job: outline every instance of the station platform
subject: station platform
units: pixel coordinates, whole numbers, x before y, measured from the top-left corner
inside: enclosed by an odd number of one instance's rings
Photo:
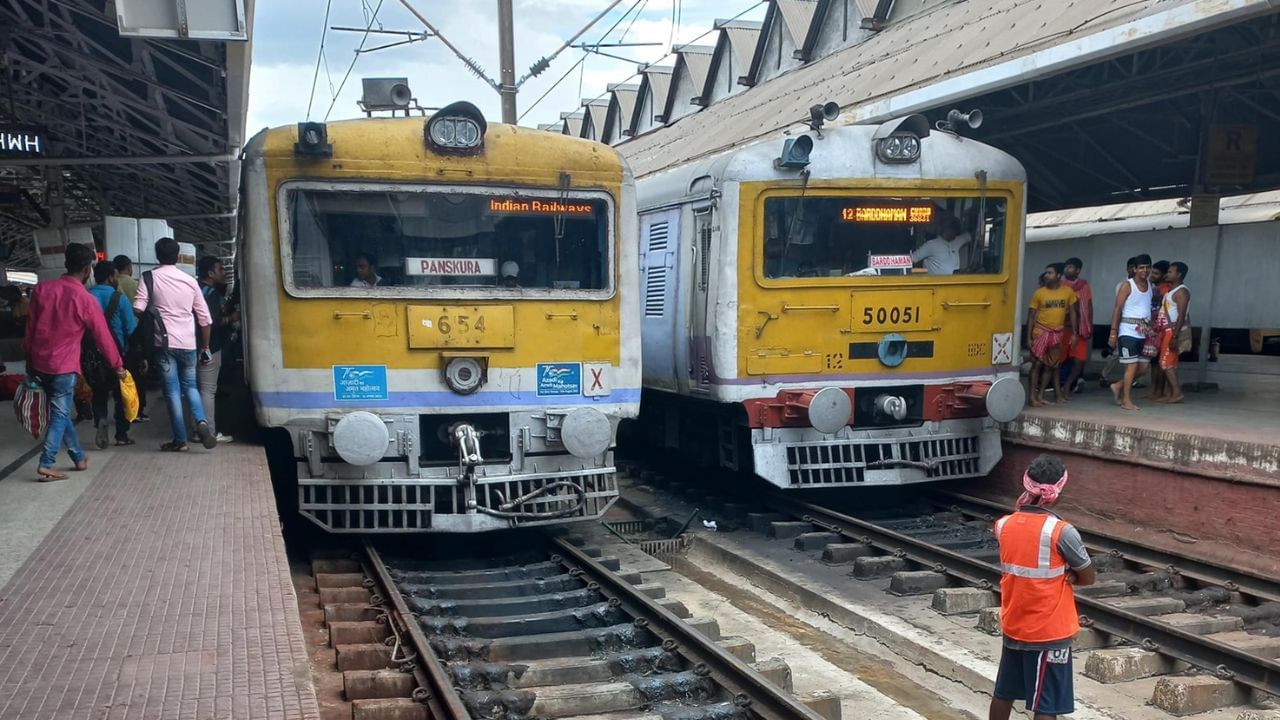
[[[1218,388],[1204,392],[1186,392],[1184,402],[1171,405],[1143,399],[1149,388],[1134,388],[1132,397],[1141,410],[1128,412],[1114,405],[1112,393],[1095,382],[1085,382],[1083,392],[1072,395],[1068,404],[1029,408],[1003,429],[1006,442],[1050,448],[1058,447],[1101,457],[1225,479],[1252,479],[1280,484],[1280,358],[1268,356],[1224,355],[1210,367],[1207,380]],[[1186,365],[1180,370],[1184,383],[1196,377],[1196,367]]]
[[[0,403],[0,717],[10,720],[57,718],[131,719],[320,718],[265,456],[260,447],[232,443],[207,452],[196,443],[188,453],[170,454],[157,451],[169,429],[163,414],[132,430],[137,446],[93,450],[91,422],[77,426],[89,456],[89,469],[60,482],[37,483],[35,443],[17,424],[9,403]],[[71,464],[63,452],[56,467],[64,470]]]
[[[1065,460],[1071,477],[1058,508],[1063,516],[1094,530],[1142,540],[1156,546],[1224,560],[1270,574],[1280,574],[1280,524],[1274,523],[1274,509],[1280,501],[1280,357],[1224,355],[1213,366],[1207,377],[1218,389],[1204,392],[1186,392],[1186,401],[1172,406],[1142,399],[1148,389],[1135,389],[1132,396],[1140,411],[1125,411],[1115,405],[1110,391],[1091,381],[1066,404],[1030,408],[1004,428],[1004,457],[988,477],[955,483],[952,489],[1012,506],[1022,489],[1022,475],[1030,461],[1041,452],[1054,452]],[[1195,367],[1185,367],[1184,378],[1194,379]]]

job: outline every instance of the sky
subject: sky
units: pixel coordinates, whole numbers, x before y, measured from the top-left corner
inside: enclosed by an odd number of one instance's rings
[[[356,55],[357,47],[374,48],[403,38],[363,32],[364,28],[420,32],[426,29],[398,0],[256,0],[247,130],[250,136],[258,130],[308,120],[335,120],[363,116],[357,106],[363,77],[405,77],[419,104],[430,109],[464,99],[477,105],[492,122],[501,118],[498,93],[466,68],[438,38]],[[517,103],[522,126],[559,121],[561,112],[578,110],[582,99],[606,95],[608,83],[636,82],[637,62],[671,64],[670,46],[687,43],[714,45],[713,20],[742,15],[742,19],[762,20],[766,6],[756,0],[623,0],[576,42],[653,43],[645,46],[600,48],[625,59],[613,59],[571,48],[559,55],[545,72],[521,85]],[[612,0],[514,0],[516,73],[519,80],[537,59],[551,53],[609,5]],[[498,69],[496,0],[452,1],[408,0],[443,36],[496,80]],[[335,26],[361,28],[357,33],[327,29]]]

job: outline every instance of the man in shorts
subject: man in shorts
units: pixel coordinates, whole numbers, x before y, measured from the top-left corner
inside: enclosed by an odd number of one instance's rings
[[[1045,453],[1033,460],[1023,477],[1024,492],[1018,500],[1016,512],[996,520],[994,531],[999,545],[1001,568],[1001,617],[1003,647],[988,720],[1009,720],[1015,699],[1024,701],[1027,712],[1037,720],[1046,720],[1074,712],[1072,642],[1080,627],[1072,585],[1091,585],[1097,578],[1079,532],[1051,511],[1068,479],[1067,469],[1059,458]]]
[[[1143,254],[1135,257],[1135,272],[1133,277],[1121,284],[1118,291],[1111,321],[1111,330],[1108,341],[1109,346],[1119,352],[1121,364],[1124,368],[1124,378],[1111,387],[1116,403],[1126,410],[1135,411],[1139,409],[1132,401],[1131,390],[1141,368],[1149,363],[1149,358],[1143,354],[1143,347],[1150,333],[1151,299],[1152,289],[1148,281],[1151,264],[1150,255]]]
[[[1027,335],[1030,340],[1033,362],[1031,374],[1031,389],[1030,404],[1035,407],[1045,404],[1044,391],[1051,381],[1054,385],[1056,402],[1063,403],[1068,400],[1058,370],[1063,358],[1063,346],[1067,328],[1077,325],[1076,312],[1077,299],[1073,290],[1060,283],[1061,264],[1056,263],[1047,266],[1044,273],[1045,285],[1034,292],[1029,305]]]

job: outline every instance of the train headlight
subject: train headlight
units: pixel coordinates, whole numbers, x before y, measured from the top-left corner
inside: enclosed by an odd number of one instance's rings
[[[583,459],[597,458],[610,448],[612,436],[611,422],[603,413],[593,408],[578,408],[566,415],[561,426],[561,440],[566,450],[574,456]]]
[[[904,132],[898,132],[877,141],[876,148],[877,155],[881,161],[888,163],[910,163],[919,159],[921,150],[921,139],[912,133]]]
[[[389,443],[389,433],[385,423],[375,414],[363,410],[347,414],[340,419],[332,431],[332,443],[339,456],[347,463],[357,466],[367,466],[380,461],[385,454]]]
[[[477,391],[483,383],[485,378],[485,367],[481,360],[473,357],[455,357],[448,360],[443,370],[444,378],[447,385],[452,391],[461,395],[468,395]]]
[[[427,122],[425,132],[427,141],[438,149],[450,151],[475,150],[482,145],[487,126],[483,115],[474,105],[464,102],[457,102],[437,111]]]

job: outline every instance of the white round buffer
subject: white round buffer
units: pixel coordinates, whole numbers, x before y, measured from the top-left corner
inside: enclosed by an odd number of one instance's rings
[[[611,427],[609,419],[601,412],[593,408],[578,408],[569,413],[564,419],[561,429],[561,439],[566,449],[575,457],[586,459],[598,457],[609,448],[611,439]]]
[[[389,433],[385,423],[375,414],[364,411],[357,411],[345,415],[336,425],[332,433],[334,446],[341,458],[351,465],[364,466],[378,462],[384,455],[388,447]]]
[[[994,381],[985,396],[985,405],[988,415],[999,423],[1010,422],[1020,414],[1024,407],[1026,396],[1024,388],[1017,377],[1007,376]]]
[[[812,398],[809,404],[808,413],[810,423],[813,428],[825,434],[834,433],[847,426],[852,410],[852,404],[850,398],[842,389],[834,387],[827,387],[818,391]]]

